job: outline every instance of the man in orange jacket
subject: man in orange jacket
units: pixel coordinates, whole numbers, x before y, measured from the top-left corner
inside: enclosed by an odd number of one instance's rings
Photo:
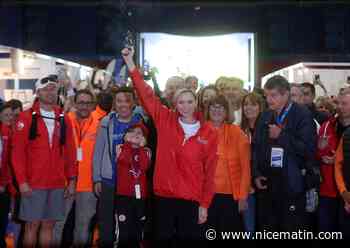
[[[38,233],[39,231],[39,242],[41,247],[48,247],[52,246],[52,238],[53,228],[56,221],[63,219],[64,215],[64,197],[68,197],[73,195],[75,190],[77,173],[76,160],[76,153],[73,136],[72,128],[69,120],[63,115],[63,111],[56,106],[58,89],[57,82],[57,77],[50,76],[37,81],[35,85],[37,93],[37,99],[34,103],[32,108],[20,114],[15,126],[13,135],[12,162],[16,178],[20,189],[21,199],[19,218],[25,221],[24,242],[24,247],[36,247]]]
[[[76,194],[74,199],[69,199],[66,203],[66,213],[65,220],[55,225],[55,239],[59,242],[61,241],[64,225],[74,201],[75,201],[75,214],[74,237],[74,246],[80,247],[88,244],[90,237],[89,229],[91,220],[96,211],[97,199],[93,191],[92,176],[92,167],[93,153],[96,139],[96,135],[100,120],[98,116],[91,114],[95,106],[94,96],[90,90],[84,89],[86,90],[79,90],[74,97],[75,112],[70,112],[68,116],[72,124],[77,154],[78,172]]]

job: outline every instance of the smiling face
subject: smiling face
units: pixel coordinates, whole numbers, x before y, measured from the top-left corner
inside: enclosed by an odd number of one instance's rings
[[[243,113],[245,117],[249,120],[256,120],[258,118],[260,111],[261,113],[260,107],[258,103],[254,103],[248,98],[246,98],[244,102],[242,107],[243,109]]]
[[[176,97],[176,109],[182,117],[187,118],[192,118],[196,109],[196,100],[194,95],[190,92],[186,92],[178,94],[180,95]]]
[[[132,116],[133,110],[134,105],[135,107],[135,101],[132,94],[127,92],[120,92],[116,94],[115,99],[115,109],[121,119],[128,119]]]
[[[39,100],[41,103],[49,105],[53,105],[57,103],[58,93],[58,87],[56,83],[51,83],[47,84],[44,88],[38,89],[37,95],[38,93]]]
[[[219,125],[223,124],[227,117],[227,111],[223,105],[217,104],[213,104],[209,106],[209,120],[218,125]]]
[[[80,94],[77,98],[75,103],[76,113],[79,118],[82,119],[88,118],[90,114],[94,109],[94,105],[93,98],[88,94]]]

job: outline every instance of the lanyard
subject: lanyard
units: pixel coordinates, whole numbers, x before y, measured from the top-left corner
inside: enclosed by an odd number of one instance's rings
[[[92,126],[93,118],[90,117],[89,119],[89,123],[86,125],[85,123],[82,127],[78,121],[78,125],[73,125],[76,127],[74,127],[77,140],[78,147],[80,147],[82,142],[83,141],[85,137],[88,132],[89,128]],[[84,131],[83,132],[84,127],[86,127]],[[79,133],[79,137],[78,135]]]
[[[278,116],[277,115],[276,121],[278,125],[282,125],[290,110],[292,106],[292,103],[290,103],[287,108],[283,111],[282,115]]]

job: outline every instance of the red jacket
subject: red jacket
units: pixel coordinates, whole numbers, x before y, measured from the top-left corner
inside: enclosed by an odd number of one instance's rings
[[[0,124],[0,133],[2,141],[2,153],[0,154],[1,158],[0,177],[0,185],[1,187],[5,187],[10,184],[12,179],[12,175],[10,169],[10,144],[11,132],[11,128],[3,124]]]
[[[320,195],[328,197],[336,197],[338,193],[335,180],[334,173],[334,164],[327,164],[323,163],[321,158],[324,156],[334,156],[338,145],[339,141],[336,130],[337,120],[336,118],[332,118],[322,124],[319,131],[318,138],[317,154],[317,158],[320,162],[320,168],[322,180],[320,187]],[[322,147],[322,140],[327,136],[327,145],[324,147]]]
[[[44,120],[39,115],[37,118],[37,137],[33,140],[29,140],[29,135],[32,119],[32,108],[21,113],[16,123],[14,130],[12,142],[13,146],[12,151],[12,162],[15,173],[16,179],[19,185],[27,182],[32,189],[49,189],[64,188],[68,179],[77,176],[76,153],[71,123],[66,115],[65,117],[66,129],[66,141],[63,147],[60,144],[60,124],[56,120],[53,136],[52,147],[50,147],[48,133]],[[33,105],[33,111],[40,114],[39,104]],[[60,108],[55,108],[56,119],[60,113]]]
[[[117,181],[117,194],[119,195],[135,197],[135,184],[139,182],[141,189],[141,198],[145,198],[148,196],[147,181],[146,172],[150,165],[151,154],[149,148],[141,148],[137,149],[133,148],[129,143],[126,143],[121,146],[121,152],[118,158],[118,164]],[[140,174],[137,180],[130,171],[133,170],[135,159],[138,159],[139,163],[139,166]],[[133,152],[137,153],[133,157]]]
[[[196,201],[203,207],[209,207],[214,193],[214,179],[217,157],[217,135],[213,126],[209,123],[201,123],[201,126],[196,135],[185,140],[184,132],[179,122],[179,114],[162,105],[158,97],[156,97],[152,89],[144,81],[140,73],[136,69],[130,73],[135,88],[142,104],[145,109],[152,117],[155,123],[157,130],[157,153],[154,176],[154,191],[156,195],[163,197],[168,197]]]

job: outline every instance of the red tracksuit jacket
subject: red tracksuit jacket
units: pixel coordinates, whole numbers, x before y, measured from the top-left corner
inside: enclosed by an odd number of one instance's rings
[[[60,125],[59,121],[55,121],[55,126],[53,136],[52,147],[50,147],[49,142],[48,132],[44,121],[41,117],[37,116],[37,132],[38,136],[33,140],[29,140],[29,133],[32,120],[32,108],[21,113],[16,123],[13,134],[11,155],[12,157],[12,163],[17,181],[19,185],[27,182],[32,189],[55,189],[64,188],[68,179],[77,176],[76,151],[74,141],[72,127],[69,119],[65,115],[66,131],[66,141],[64,147],[59,144],[60,137]],[[40,114],[39,104],[33,105],[33,111]],[[56,119],[60,113],[60,108],[55,108]]]
[[[126,143],[121,146],[121,152],[118,158],[117,167],[117,194],[125,196],[135,197],[135,183],[139,183],[141,188],[141,198],[143,199],[148,196],[147,181],[146,172],[150,165],[151,154],[149,148],[142,148],[136,149],[132,147],[129,143]],[[131,172],[135,163],[134,159],[138,159],[139,163],[140,176],[136,180]],[[132,154],[135,153],[135,156]]]
[[[332,153],[332,151],[336,151],[338,146],[339,140],[337,136],[336,129],[337,119],[333,117],[321,125],[318,136],[318,143],[319,145],[325,135],[327,138],[327,146],[321,148],[318,146],[316,155],[317,159],[321,161],[320,169],[321,173],[322,181],[320,187],[320,195],[328,197],[337,197],[338,193],[334,175],[334,164],[326,164],[322,162],[321,158],[324,156],[332,156],[336,153]]]
[[[201,122],[201,126],[196,135],[192,136],[186,141],[183,129],[179,123],[179,114],[165,107],[155,95],[151,87],[146,84],[138,70],[133,70],[130,74],[135,88],[142,104],[146,111],[150,114],[154,121],[156,126],[158,135],[157,140],[157,152],[154,176],[153,180],[154,184],[154,191],[156,195],[163,197],[175,198],[189,200],[198,202],[200,206],[208,208],[214,194],[214,180],[217,158],[217,134],[213,126],[207,122]]]

